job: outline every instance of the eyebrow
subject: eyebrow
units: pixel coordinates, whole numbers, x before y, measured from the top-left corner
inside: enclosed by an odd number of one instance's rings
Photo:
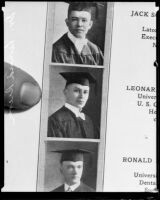
[[[89,91],[89,88],[85,88],[85,89],[77,87],[76,85],[74,88],[74,89],[85,90]]]
[[[87,19],[87,17],[70,17],[73,19],[80,19],[78,18],[83,19]]]

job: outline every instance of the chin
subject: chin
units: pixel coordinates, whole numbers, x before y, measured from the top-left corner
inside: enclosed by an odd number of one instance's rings
[[[72,184],[75,184],[79,182],[81,180],[77,179],[76,180],[72,180]]]
[[[86,35],[78,34],[78,33],[74,35],[75,37],[80,38],[84,38],[85,36]]]
[[[83,105],[78,105],[77,107],[81,109],[85,106]]]

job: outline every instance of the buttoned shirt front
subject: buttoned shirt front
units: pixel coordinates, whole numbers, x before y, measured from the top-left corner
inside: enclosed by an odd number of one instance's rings
[[[70,191],[70,192],[73,191],[80,186],[80,182],[77,183],[73,185],[69,185],[66,183],[64,184],[64,188],[65,192]]]
[[[70,104],[66,103],[65,102],[65,107],[72,111],[78,119],[79,116],[81,119],[85,120],[85,114],[83,112],[82,113],[80,109]]]
[[[82,38],[81,40],[81,38],[77,38],[72,34],[71,33],[71,32],[66,33],[68,34],[68,38],[72,41],[76,48],[79,53],[81,53],[82,50],[84,45],[86,45],[88,41],[86,38]]]

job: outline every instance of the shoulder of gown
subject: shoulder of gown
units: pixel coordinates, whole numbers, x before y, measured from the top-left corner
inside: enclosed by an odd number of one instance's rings
[[[95,190],[89,186],[85,184],[82,182],[81,182],[80,186],[74,191],[77,192],[95,192]]]
[[[92,42],[88,40],[88,43],[87,44],[90,49],[93,55],[94,54],[99,54],[100,53],[101,54],[102,53],[100,49],[97,45]]]
[[[69,51],[69,49],[72,43],[68,37],[66,32],[65,34],[52,45],[52,51],[54,52],[58,52],[56,53],[60,52],[65,53],[67,54]]]
[[[67,121],[69,118],[74,116],[74,114],[68,109],[64,106],[62,107],[50,116],[49,119],[50,120],[54,119],[60,121]]]
[[[53,190],[49,192],[64,192],[64,185],[65,184],[61,185]]]

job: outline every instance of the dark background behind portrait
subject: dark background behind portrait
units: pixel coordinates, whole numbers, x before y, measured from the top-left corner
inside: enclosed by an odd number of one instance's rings
[[[106,14],[107,6],[106,2],[97,2],[99,3],[98,8],[98,17],[96,20],[96,11],[95,7],[93,8],[92,9],[92,13],[93,25],[92,27],[89,31],[87,36],[89,40],[96,44],[98,46],[99,46],[103,53],[104,55],[104,50],[105,36],[106,20]]]
[[[92,9],[93,13],[92,17],[94,21],[93,20],[93,25],[91,29],[89,31],[87,37],[90,41],[94,43],[101,48],[102,52],[104,53],[105,34],[106,22],[106,10],[107,5],[106,2],[97,2],[101,5],[98,5],[99,14],[97,19],[95,19],[95,8]],[[62,35],[68,31],[68,29],[65,23],[65,19],[67,18],[68,4],[64,2],[55,2],[55,7],[53,27],[54,32],[53,35],[53,43],[57,41]]]
[[[82,111],[83,112],[89,116],[92,120],[95,127],[95,129],[99,136],[101,110],[102,82],[103,69],[101,68],[84,67],[72,66],[74,67],[68,66],[61,66],[57,65],[59,66],[50,66],[49,89],[49,106],[48,110],[49,112],[49,116],[59,109],[64,105],[65,101],[63,90],[64,90],[66,81],[64,79],[59,73],[62,72],[88,72],[92,74],[95,78],[97,82],[97,85],[91,84],[89,98],[85,106]]]

